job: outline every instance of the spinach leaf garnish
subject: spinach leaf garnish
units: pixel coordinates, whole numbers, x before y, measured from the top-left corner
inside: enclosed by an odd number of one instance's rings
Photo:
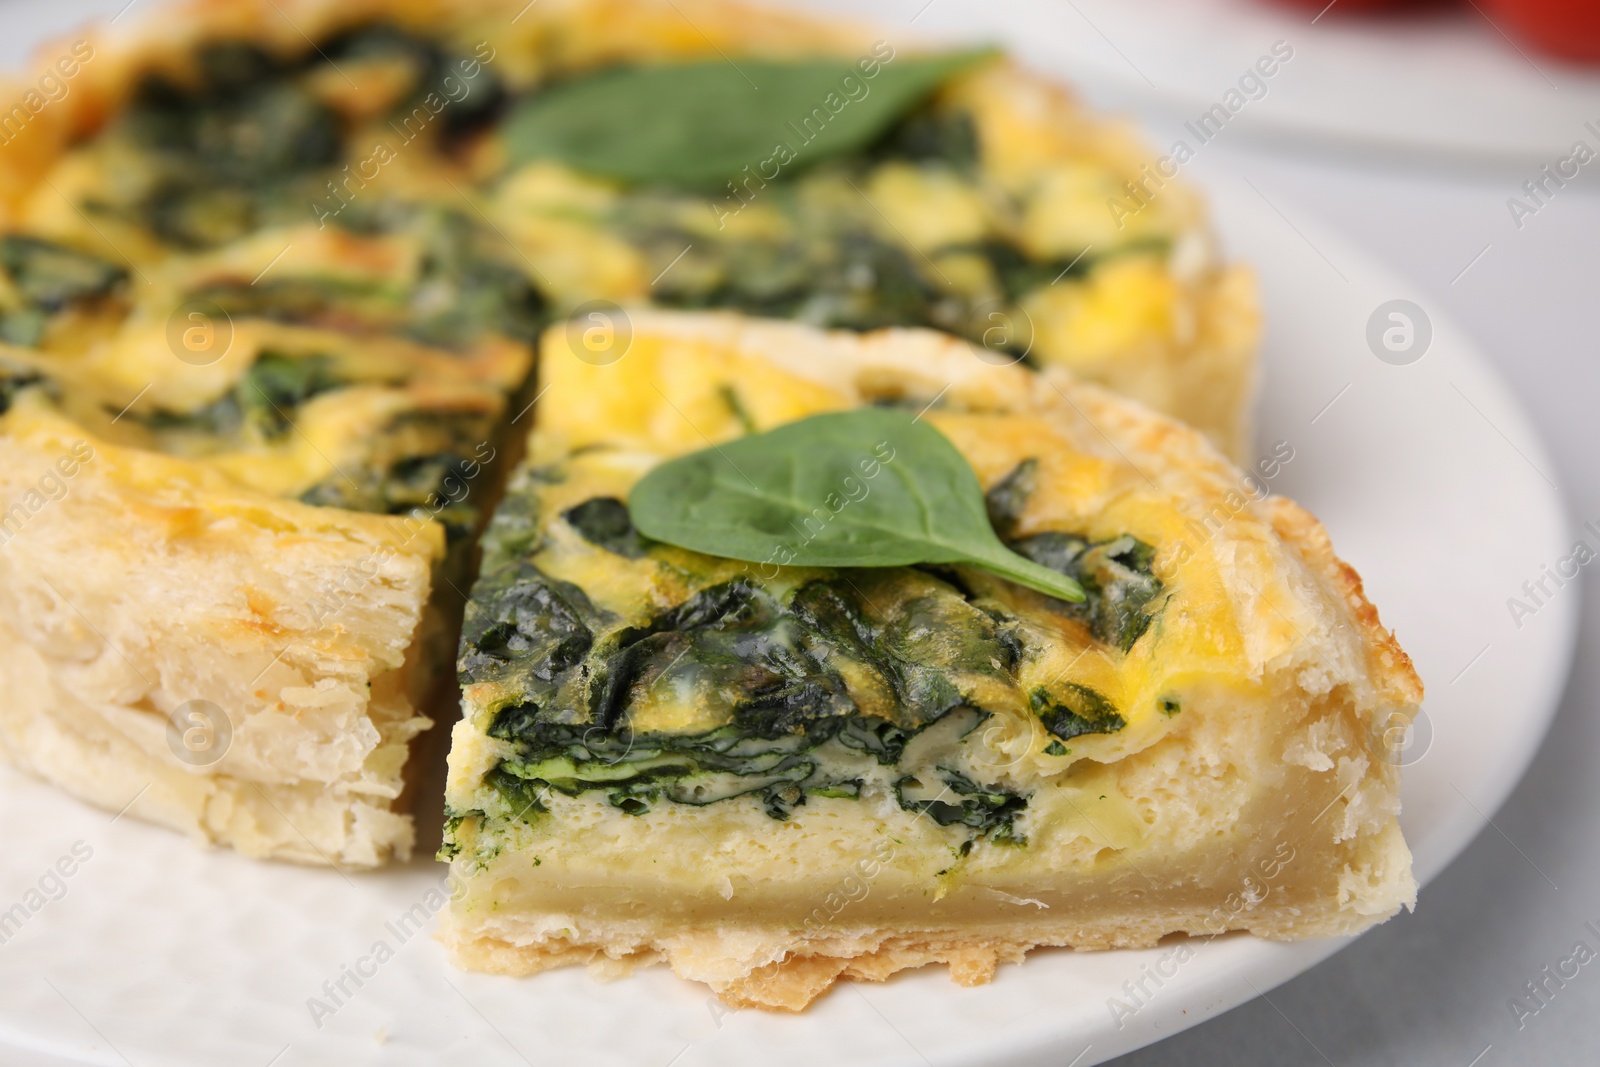
[[[869,408],[814,416],[663,463],[648,473],[634,488],[628,502],[634,525],[645,536],[706,554],[764,564],[835,567],[883,567],[930,563],[967,563],[1060,599],[1081,603],[1085,594],[1076,580],[1011,552],[998,538],[988,519],[983,492],[969,463],[939,431],[901,410]]]
[[[738,68],[722,59],[656,66],[614,68],[583,76],[535,94],[514,110],[501,128],[508,154],[514,163],[550,157],[584,171],[632,182],[655,182],[686,187],[716,187],[767,160],[784,169],[808,166],[866,148],[950,77],[991,53],[976,51],[896,59],[881,66],[871,80],[861,76],[847,59],[825,58],[798,61],[742,60]]]

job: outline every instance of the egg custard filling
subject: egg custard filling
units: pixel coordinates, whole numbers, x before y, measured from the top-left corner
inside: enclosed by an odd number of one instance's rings
[[[1311,517],[1287,501],[1240,497],[1237,471],[1193,431],[1062,375],[984,363],[967,342],[925,330],[851,334],[720,314],[638,313],[622,358],[598,365],[572,331],[553,329],[541,342],[542,397],[528,451],[489,527],[458,660],[465,710],[452,741],[444,849],[458,885],[441,936],[465,967],[521,973],[574,962],[623,965],[662,959],[734,1004],[799,1009],[839,978],[877,979],[902,968],[943,961],[960,982],[982,981],[1035,945],[1145,946],[1166,935],[1246,929],[1268,937],[1324,936],[1364,928],[1412,900],[1411,860],[1398,831],[1398,768],[1369,744],[1377,723],[1405,720],[1421,695],[1414,673]],[[932,426],[973,468],[991,529],[1013,553],[1078,582],[1081,602],[1044,594],[978,565],[818,566],[788,562],[906,471],[908,439],[889,435],[784,532],[789,554],[759,561],[685,549],[641,533],[641,478],[684,455],[724,453],[737,479],[741,441],[827,413],[890,406]],[[782,490],[751,467],[751,498]],[[1262,890],[1236,909],[1241,883]]]

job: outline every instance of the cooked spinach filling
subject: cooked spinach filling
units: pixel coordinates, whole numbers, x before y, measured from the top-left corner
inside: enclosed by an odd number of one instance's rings
[[[0,415],[7,414],[17,394],[29,387],[48,382],[42,375],[25,369],[18,369],[0,365]]]
[[[472,79],[456,69],[457,59],[436,44],[382,23],[353,29],[300,56],[276,56],[246,41],[214,42],[197,50],[195,77],[181,81],[159,74],[148,75],[137,88],[130,107],[117,118],[107,138],[136,152],[142,167],[121,201],[87,203],[88,209],[137,221],[179,247],[201,249],[231,241],[266,226],[303,223],[311,216],[309,205],[329,198],[331,187],[347,178],[339,164],[370,153],[372,145],[352,143],[353,123],[318,96],[313,78],[338,76],[344,65],[383,60],[405,71],[407,85],[396,94],[389,111],[401,124],[428,92],[441,92],[446,74],[470,83],[470,88],[426,126],[443,143],[480,126],[497,112],[504,95],[492,71],[480,64]],[[402,145],[418,134],[401,126],[393,139]]]
[[[1036,687],[1030,695],[1030,705],[1047,730],[1059,740],[1068,740],[1086,734],[1118,732],[1125,727],[1126,721],[1111,702],[1094,689],[1076,683],[1066,682],[1054,695],[1048,687]]]
[[[484,501],[490,491],[490,481],[483,471],[494,456],[488,447],[493,427],[491,416],[482,411],[418,410],[397,415],[380,433],[378,447],[358,465],[343,467],[300,494],[304,503],[382,514],[401,515],[420,511],[444,526],[448,541],[458,545],[477,529]]]
[[[197,54],[198,83],[184,86],[157,74],[147,77],[137,89],[132,104],[115,122],[109,137],[129,144],[148,164],[137,194],[128,203],[88,205],[107,214],[128,215],[179,247],[205,248],[239,238],[263,226],[302,221],[324,171],[333,168],[343,153],[344,121],[297,79],[302,63],[283,61],[246,42],[221,42],[202,47]]]
[[[502,774],[571,795],[600,790],[621,810],[641,814],[663,800],[697,805],[756,793],[768,815],[781,819],[811,796],[856,797],[868,780],[943,825],[959,824],[1004,839],[1027,800],[997,786],[975,785],[958,770],[939,765],[986,716],[962,695],[977,676],[1011,677],[1021,649],[1002,621],[969,603],[959,591],[929,576],[917,575],[915,592],[879,613],[870,605],[873,590],[886,600],[892,580],[862,572],[809,582],[781,600],[744,578],[709,586],[640,626],[624,626],[598,611],[578,587],[551,578],[525,559],[485,574],[466,623],[459,666],[464,684],[492,681],[521,696],[495,713],[488,733],[516,745],[516,755],[500,764]],[[719,720],[712,729],[686,734],[651,728],[651,709],[684,700]]]
[[[598,613],[578,586],[551,579],[531,563],[522,561],[492,573],[482,572],[474,590],[475,610],[468,614],[462,638],[458,667],[462,683],[509,680],[518,683],[523,693],[549,707],[561,683],[575,681],[567,677],[581,662],[595,642],[591,625],[599,622]]]
[[[356,340],[363,333],[393,333],[445,348],[462,348],[491,333],[530,342],[547,322],[546,305],[501,237],[462,209],[414,201],[396,191],[405,184],[351,179],[343,166],[368,149],[357,121],[333,105],[326,85],[361,64],[393,95],[386,104],[407,141],[420,134],[404,124],[428,93],[441,91],[446,74],[471,87],[422,125],[437,149],[489,120],[505,96],[486,65],[469,79],[464,62],[437,44],[381,24],[357,27],[298,56],[275,55],[242,40],[202,46],[190,76],[150,75],[101,139],[121,178],[82,209],[146,226],[179,249],[208,250],[274,225],[303,226],[316,218],[370,235],[401,234],[414,237],[420,253],[415,278],[404,282],[277,271],[270,277],[215,274],[184,295],[217,303],[230,318],[254,317],[336,331]],[[443,524],[453,541],[475,530],[486,485],[466,500],[494,427],[483,412],[416,410],[376,430],[370,454],[299,494],[305,502],[389,514],[425,509]],[[182,453],[279,444],[290,436],[302,408],[314,398],[355,384],[339,373],[339,351],[306,356],[264,350],[235,387],[199,409],[125,412]],[[0,238],[0,261],[22,306],[0,313],[0,338],[33,345],[43,336],[45,312],[115,291],[125,272],[77,251],[30,238]],[[331,214],[313,209],[344,189]]]
[[[1095,543],[1064,532],[1047,532],[1017,537],[1017,524],[1036,483],[1037,459],[1027,459],[1010,472],[985,494],[991,523],[1010,549],[1033,561],[1076,579],[1087,593],[1085,601],[1076,605],[1057,600],[1058,610],[1082,620],[1096,639],[1128,652],[1148,628],[1154,616],[1146,609],[1162,592],[1163,584],[1152,571],[1156,548],[1128,534]]]
[[[195,432],[218,438],[242,436],[271,442],[288,435],[299,407],[313,397],[348,384],[333,369],[333,362],[328,356],[314,355],[293,357],[268,350],[262,352],[233,388],[203,407],[185,413],[158,408],[143,414],[128,412],[126,416],[158,431]]]
[[[909,775],[895,782],[895,793],[901,807],[928,815],[942,826],[958,823],[983,833],[992,832],[995,839],[1015,843],[1026,843],[1015,836],[1013,820],[1027,805],[1026,798],[997,788],[981,786],[959,772],[941,767],[933,774]]]
[[[483,466],[492,456],[493,414],[479,409],[413,409],[394,416],[374,433],[370,449],[357,463],[346,463],[298,496],[305,503],[380,514],[407,515],[419,509],[444,526],[449,539],[455,542],[477,529],[481,502],[489,494]],[[277,443],[289,437],[301,408],[313,398],[358,384],[340,376],[332,359],[323,355],[290,356],[267,349],[232,389],[200,408],[182,413],[160,408],[147,412],[128,411],[122,416],[158,434],[200,438],[209,447]]]
[[[436,209],[420,213],[411,225],[421,236],[424,249],[420,282],[410,296],[407,332],[425,343],[453,346],[465,343],[489,331],[531,343],[550,320],[545,299],[528,278],[523,268],[511,260],[503,237],[469,219],[460,212]]]
[[[457,665],[463,685],[491,684],[503,701],[487,732],[516,746],[490,782],[518,811],[545,811],[548,793],[602,792],[618,809],[640,815],[662,802],[700,804],[754,794],[773,818],[784,818],[809,797],[858,797],[865,785],[944,825],[960,824],[997,840],[1007,840],[1027,798],[977,780],[958,765],[959,741],[988,716],[972,695],[984,679],[1015,685],[1028,650],[1017,622],[999,602],[981,595],[956,567],[842,569],[777,596],[744,576],[710,585],[640,625],[628,625],[596,607],[580,587],[547,574],[534,562],[544,543],[537,507],[538,485],[564,481],[560,467],[528,473],[495,517]],[[1034,559],[1083,580],[1089,599],[1082,605],[1051,601],[1053,609],[1080,619],[1095,638],[1126,652],[1150,624],[1144,609],[1162,589],[1150,570],[1154,549],[1129,535],[1097,543],[1062,532],[1016,537],[1037,473],[1038,462],[1029,459],[986,494],[991,521],[1007,543],[1026,546]],[[1063,740],[1123,730],[1127,722],[1111,701],[1091,687],[1069,682],[1030,690],[1028,704],[1050,735],[1045,753],[1067,755]],[[558,520],[599,551],[641,560],[659,547],[638,534],[621,499],[600,495],[563,510]],[[677,707],[689,707],[691,720],[716,724],[687,734],[657,725]]]
[[[351,120],[320,99],[313,80],[338,76],[344,64],[386,63],[408,79],[390,106],[392,121],[376,137],[394,154],[424,133],[447,151],[453,139],[480,128],[498,112],[505,95],[492,70],[474,60],[472,77],[440,46],[383,23],[353,29],[301,57],[276,57],[247,42],[220,42],[198,51],[196,77],[182,83],[157,74],[146,78],[105,137],[137,162],[113,201],[90,200],[84,209],[140,223],[179,248],[201,250],[228,243],[266,227],[303,225],[313,220],[368,234],[414,234],[422,245],[421,276],[409,290],[321,276],[219,279],[189,294],[218,302],[230,315],[250,315],[345,330],[393,330],[432,344],[458,347],[490,331],[531,342],[547,322],[545,303],[500,235],[460,210],[418,203],[355,165],[375,151]],[[447,76],[456,88],[443,110],[423,108],[425,123],[413,117],[425,96],[442,94]]]
[[[469,485],[477,462],[468,456],[447,452],[437,454],[405,457],[386,466],[368,463],[335,473],[302,492],[299,499],[305,503],[381,514],[402,515],[421,509],[428,517],[444,526],[448,540],[453,543],[467,537],[476,528],[480,509],[459,499],[456,487]]]
[[[878,167],[909,164],[926,178],[976,189],[981,149],[971,114],[957,108],[928,106],[913,111],[864,152],[799,175],[767,181],[736,176],[716,203],[717,231],[705,233],[702,205],[679,192],[649,185],[628,191],[609,220],[614,229],[643,252],[653,278],[652,299],[661,305],[686,308],[726,308],[765,316],[793,318],[819,326],[868,330],[896,326],[920,326],[958,334],[1021,357],[1031,345],[1031,331],[1017,328],[998,344],[989,312],[1013,305],[1032,290],[1090,273],[1098,263],[1122,254],[1166,251],[1166,239],[1133,240],[1098,254],[1036,259],[1015,242],[1000,236],[923,248],[887,230],[877,207],[865,193]],[[747,208],[775,215],[777,221],[750,230],[727,225]]]
[[[191,290],[189,296],[213,301],[231,317],[253,317],[350,333],[393,332],[430,345],[457,349],[489,333],[532,343],[550,320],[546,302],[521,269],[510,263],[503,239],[454,210],[389,204],[380,219],[353,210],[345,221],[351,226],[370,223],[371,233],[412,233],[421,245],[420,275],[412,285],[315,275],[277,275],[266,279],[232,278],[216,280]]]
[[[518,744],[518,754],[491,771],[490,784],[522,813],[546,811],[545,790],[573,796],[600,790],[611,805],[630,814],[645,814],[662,801],[699,806],[755,794],[767,816],[783,821],[810,797],[858,799],[866,781],[879,780],[905,810],[923,813],[942,826],[958,824],[999,840],[1018,840],[1013,821],[1027,806],[1027,798],[997,786],[979,786],[960,771],[927,763],[919,749],[946,748],[982,723],[986,714],[963,706],[917,729],[902,729],[882,719],[855,713],[809,720],[792,731],[769,736],[734,723],[695,736],[604,731],[596,726],[545,722],[529,704],[501,709],[488,729],[491,736]]]
[[[356,280],[322,276],[285,276],[258,280],[240,279],[217,280],[191,290],[188,296],[217,304],[230,318],[260,318],[284,323],[348,331],[384,331],[393,328],[402,316],[404,295],[386,286]]]
[[[332,359],[318,355],[290,358],[269,351],[261,353],[233,394],[244,421],[255,428],[266,439],[277,439],[288,433],[293,412],[313,397],[346,384],[332,369]]]
[[[900,726],[921,726],[964,702],[959,679],[985,676],[1009,680],[1019,660],[1021,645],[999,606],[968,601],[959,590],[919,571],[841,571],[838,577],[808,582],[781,602],[746,578],[710,586],[642,626],[621,626],[602,616],[578,587],[549,577],[527,559],[486,570],[478,583],[478,609],[466,623],[459,666],[464,684],[493,681],[567,721],[588,721],[608,731],[627,724],[634,699],[654,689],[659,697],[683,689],[748,730],[772,738],[820,719],[880,708]]]
[[[985,506],[990,525],[1001,539],[1009,542],[1015,539],[1019,523],[1037,486],[1038,459],[1030,458],[1020,463],[985,492]]]
[[[895,161],[942,164],[964,173],[975,173],[980,159],[980,148],[977,129],[970,114],[963,110],[925,105],[911,113],[888,131],[865,155],[874,162]]]
[[[825,327],[867,330],[896,326],[922,326],[960,332],[964,305],[942,294],[913,261],[913,254],[863,227],[831,234],[798,224],[789,238],[698,241],[689,232],[666,227],[634,229],[629,235],[653,266],[663,272],[653,294],[656,303],[669,307],[730,309],[770,317],[791,318]]]
[[[645,553],[645,540],[634,527],[625,503],[614,497],[596,497],[570,509],[562,514],[563,519],[588,542],[611,553],[633,559],[641,558]]]
[[[377,22],[350,29],[323,46],[323,52],[336,64],[393,61],[404,64],[411,73],[411,88],[400,96],[392,111],[405,116],[413,112],[429,91],[441,92],[448,77],[469,87],[459,98],[452,96],[449,104],[438,116],[446,144],[491,122],[502,112],[508,97],[494,69],[480,63],[472,67],[475,72],[470,78],[459,64],[461,57],[451,54],[437,42],[411,34],[391,23]]]
[[[126,280],[126,270],[92,255],[57,243],[19,234],[0,236],[0,265],[9,283],[9,299],[0,302],[0,341],[22,346],[36,346],[43,340],[51,316],[67,308],[107,296]]]
[[[786,184],[773,183],[760,198],[780,210],[791,223],[773,233],[707,238],[681,223],[686,206],[659,192],[634,193],[618,210],[617,228],[644,256],[657,281],[652,291],[653,302],[667,307],[728,309],[771,317],[791,318],[823,327],[865,330],[905,326],[939,329],[1022,357],[1032,340],[1027,329],[1013,329],[1004,344],[995,345],[989,311],[1012,305],[1032,290],[1090,273],[1098,264],[1116,255],[1166,250],[1166,240],[1132,242],[1105,255],[1035,260],[1012,242],[999,238],[912,252],[902,242],[883,237],[870,204],[807,196],[807,185],[837,178],[838,167]],[[951,274],[938,265],[945,255],[978,261],[989,282],[964,290],[951,288]]]
[[[1084,620],[1094,637],[1127,653],[1148,628],[1154,616],[1145,609],[1161,594],[1162,582],[1151,572],[1155,548],[1129,534],[1099,542],[1090,542],[1070,534],[1047,532],[1010,541],[1008,547],[1033,561],[1076,579],[1084,589],[1087,598],[1081,605],[1061,602],[1063,612]]]
[[[0,262],[17,291],[32,305],[52,312],[79,300],[107,294],[128,275],[124,269],[92,255],[47,240],[10,233],[0,239]]]

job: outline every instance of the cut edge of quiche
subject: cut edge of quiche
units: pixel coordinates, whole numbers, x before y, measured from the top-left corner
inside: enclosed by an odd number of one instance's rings
[[[575,963],[607,969],[660,960],[734,1005],[798,1011],[839,979],[878,980],[902,969],[943,962],[960,984],[980,984],[1036,946],[1142,947],[1174,933],[1208,937],[1236,929],[1279,940],[1352,934],[1415,903],[1411,858],[1398,824],[1400,769],[1382,746],[1383,732],[1415,714],[1422,688],[1411,664],[1312,515],[1281,497],[1254,498],[1239,472],[1195,431],[1063,373],[986,365],[959,339],[912,329],[858,335],[721,315],[638,311],[627,355],[610,367],[579,359],[560,329],[542,340],[540,414],[527,457],[489,530],[461,653],[465,715],[453,732],[445,848],[457,889],[439,934],[455,964],[517,975]],[[972,463],[1015,547],[1042,561],[1067,558],[1092,597],[1080,610],[967,568],[765,569],[640,540],[620,506],[633,482],[660,460],[809,415],[872,403],[909,405],[949,437]]]
[[[446,559],[445,531],[434,521],[318,507],[252,492],[202,464],[109,443],[61,416],[36,391],[17,398],[0,437],[0,490],[17,503],[6,516],[4,589],[0,594],[0,668],[8,682],[0,727],[11,760],[83,798],[252,855],[367,867],[410,851],[414,831],[401,803],[409,744],[431,722],[418,709],[439,683],[449,608],[429,595]],[[181,703],[175,694],[205,694]]]

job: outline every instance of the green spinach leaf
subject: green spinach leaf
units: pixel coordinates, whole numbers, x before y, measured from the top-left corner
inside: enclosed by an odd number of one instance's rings
[[[663,463],[648,473],[632,490],[628,504],[635,528],[648,537],[707,554],[775,566],[882,567],[930,563],[969,563],[1038,591],[1074,602],[1084,600],[1083,589],[1072,579],[1006,549],[990,525],[980,484],[969,463],[941,433],[902,410],[868,408],[818,415]]]
[[[827,58],[798,61],[740,59],[737,66],[724,59],[656,66],[611,68],[539,91],[511,113],[501,129],[512,162],[552,157],[587,172],[634,182],[655,182],[688,187],[716,187],[766,166],[762,179],[866,148],[927,98],[943,81],[992,53],[973,51],[893,59],[868,79],[846,59]]]

